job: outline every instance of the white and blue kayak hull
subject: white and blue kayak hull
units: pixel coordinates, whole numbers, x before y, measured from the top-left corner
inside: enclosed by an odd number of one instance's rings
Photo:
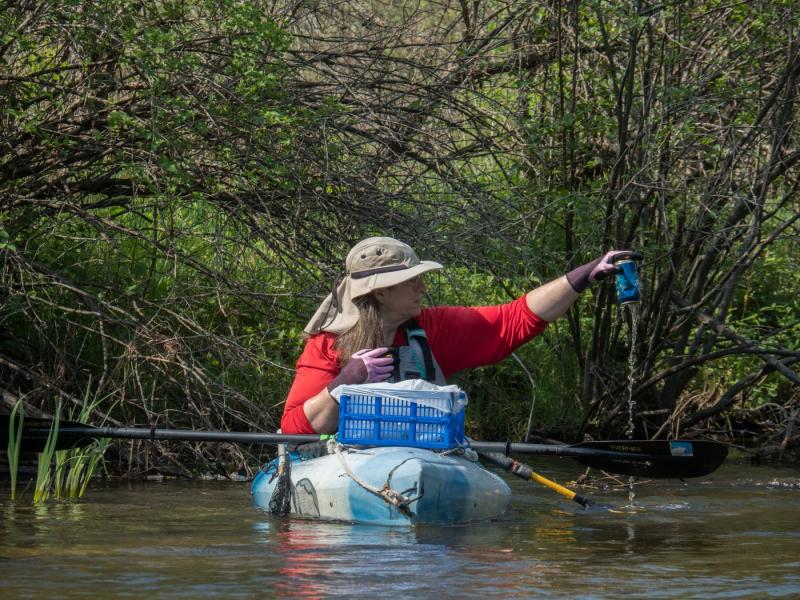
[[[511,496],[510,488],[500,477],[462,456],[438,454],[428,450],[409,447],[375,447],[359,449],[344,449],[339,456],[332,454],[304,460],[293,460],[291,466],[291,514],[298,517],[356,522],[393,526],[403,526],[427,523],[434,524],[461,523],[497,517],[506,510]],[[256,506],[267,511],[278,479],[276,472],[278,464],[274,461],[257,475],[252,484],[253,499]],[[391,494],[400,494],[405,501],[399,507],[376,494],[374,490],[389,490]]]

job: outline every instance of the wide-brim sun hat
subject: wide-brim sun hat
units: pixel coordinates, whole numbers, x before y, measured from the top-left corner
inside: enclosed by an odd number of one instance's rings
[[[345,261],[346,273],[343,279],[336,288],[335,292],[328,295],[304,329],[305,333],[310,335],[323,331],[341,334],[352,328],[358,321],[359,315],[357,307],[353,303],[353,299],[366,295],[374,290],[393,286],[404,282],[430,271],[443,268],[441,264],[431,261],[420,261],[416,253],[408,244],[390,237],[372,237],[361,241],[350,250]]]

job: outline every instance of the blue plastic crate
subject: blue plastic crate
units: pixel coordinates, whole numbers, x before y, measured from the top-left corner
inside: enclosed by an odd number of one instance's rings
[[[342,394],[339,399],[339,425],[338,438],[341,443],[359,445],[394,446],[408,446],[433,449],[446,449],[462,445],[464,440],[464,408],[453,414],[446,405],[442,410],[428,405],[396,398],[388,398],[376,395],[356,394]]]

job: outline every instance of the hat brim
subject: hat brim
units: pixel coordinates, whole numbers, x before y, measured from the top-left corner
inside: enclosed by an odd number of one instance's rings
[[[340,335],[349,330],[358,323],[359,313],[357,308],[351,300],[365,295],[374,290],[393,286],[433,270],[443,269],[442,265],[432,261],[421,261],[420,263],[406,269],[378,274],[360,279],[355,279],[349,276],[344,278],[335,291],[336,300],[331,293],[326,297],[304,329],[305,334],[312,335],[324,331]]]
[[[377,289],[385,288],[400,284],[432,270],[438,270],[444,268],[441,264],[431,261],[421,261],[417,265],[402,270],[376,274],[371,276],[359,279],[351,279],[351,298],[357,298],[365,295]]]

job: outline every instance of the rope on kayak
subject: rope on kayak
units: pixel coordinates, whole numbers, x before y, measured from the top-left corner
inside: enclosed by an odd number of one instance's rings
[[[450,455],[461,456],[471,462],[479,462],[479,454],[472,449],[468,447],[456,447],[454,448],[446,449],[436,453],[442,456],[452,456]]]
[[[387,479],[382,488],[378,488],[369,484],[357,477],[350,468],[345,459],[341,444],[336,444],[334,450],[341,465],[347,474],[355,483],[369,492],[381,498],[389,504],[396,507],[400,512],[408,516],[412,515],[407,505],[419,498],[410,498],[391,488]]]
[[[278,454],[279,458],[276,473],[278,479],[269,501],[269,511],[271,514],[284,516],[290,512],[291,506],[291,460],[287,459],[286,447],[283,443],[278,446]]]

